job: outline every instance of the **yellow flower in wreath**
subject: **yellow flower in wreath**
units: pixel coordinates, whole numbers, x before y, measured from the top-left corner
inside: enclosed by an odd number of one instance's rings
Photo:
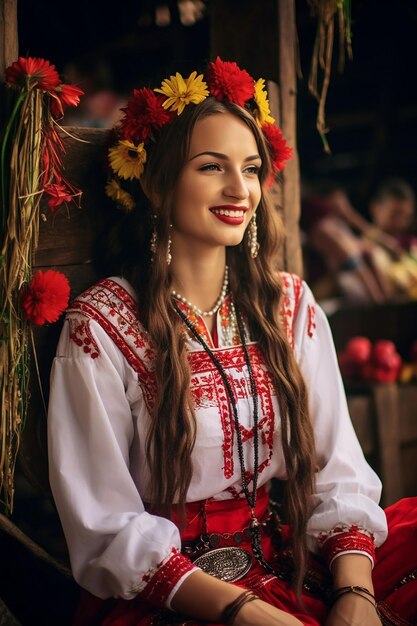
[[[259,127],[266,123],[274,124],[275,120],[270,114],[270,109],[268,97],[265,88],[265,81],[262,77],[255,82],[255,91],[254,98],[258,109],[256,114]]]
[[[171,76],[163,81],[160,89],[154,89],[154,91],[162,94],[167,97],[162,106],[166,109],[176,110],[178,115],[182,113],[186,105],[190,103],[199,104],[209,95],[207,84],[203,81],[203,74],[198,75],[194,70],[186,80],[177,72],[175,76]]]
[[[135,206],[135,203],[132,197],[127,191],[123,190],[117,180],[113,179],[107,183],[105,188],[106,194],[109,197],[126,210],[126,212],[130,212]]]
[[[120,140],[117,145],[109,149],[109,159],[112,170],[120,177],[124,179],[139,179],[143,172],[147,156],[143,142],[136,146],[135,144],[128,140]]]

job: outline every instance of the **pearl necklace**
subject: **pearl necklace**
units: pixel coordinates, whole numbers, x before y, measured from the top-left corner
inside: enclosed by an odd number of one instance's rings
[[[220,294],[213,308],[208,311],[203,311],[195,305],[190,302],[183,296],[173,289],[171,293],[172,296],[188,306],[193,312],[199,316],[203,317],[212,316],[217,313],[217,312],[223,303],[226,297],[228,289],[228,266],[226,266],[225,270],[223,283]]]

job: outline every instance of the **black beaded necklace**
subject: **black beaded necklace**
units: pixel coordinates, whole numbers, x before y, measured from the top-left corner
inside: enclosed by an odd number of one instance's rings
[[[260,524],[256,516],[255,509],[256,505],[259,461],[259,440],[258,423],[259,419],[258,402],[258,393],[249,354],[246,343],[244,324],[238,308],[235,304],[236,319],[249,376],[251,392],[253,398],[254,450],[253,488],[251,494],[248,485],[244,457],[243,446],[236,400],[232,387],[222,364],[195,327],[175,301],[173,299],[173,306],[177,313],[193,335],[209,356],[219,372],[227,392],[232,409],[238,448],[238,452],[241,474],[242,488],[250,510],[251,520],[250,527],[252,539],[253,554],[268,573],[274,573],[273,569],[266,561],[262,550]]]

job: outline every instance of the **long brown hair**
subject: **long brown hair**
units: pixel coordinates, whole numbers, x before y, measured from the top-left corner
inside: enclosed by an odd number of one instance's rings
[[[133,226],[127,221],[125,236],[136,239],[119,246],[119,255],[123,260],[121,271],[131,282],[139,295],[140,316],[157,348],[156,369],[157,392],[147,440],[147,455],[153,482],[153,506],[167,516],[174,501],[183,507],[193,471],[191,455],[195,441],[196,419],[190,388],[190,370],[182,324],[172,306],[170,295],[171,275],[166,260],[173,197],[179,175],[187,157],[191,134],[197,121],[208,116],[229,112],[241,119],[253,131],[262,161],[260,176],[263,187],[272,170],[268,148],[253,116],[244,108],[209,97],[197,106],[189,105],[173,123],[163,128],[157,142],[150,147],[143,180],[146,197],[139,188],[136,197],[139,207],[135,211],[137,223]],[[276,268],[276,259],[282,233],[282,224],[264,192],[257,210],[258,237],[260,248],[256,261],[249,257],[248,245],[227,248],[227,260],[230,270],[230,284],[235,302],[248,322],[252,337],[259,342],[276,390],[281,416],[283,450],[287,473],[284,501],[286,517],[292,528],[292,539],[296,573],[295,584],[299,591],[305,566],[306,546],[306,525],[311,512],[306,503],[311,502],[315,464],[314,436],[308,411],[306,387],[280,319],[280,302],[282,295],[282,283]],[[151,233],[156,228],[158,244],[152,263],[149,252]],[[245,281],[239,281],[239,276],[245,276]]]

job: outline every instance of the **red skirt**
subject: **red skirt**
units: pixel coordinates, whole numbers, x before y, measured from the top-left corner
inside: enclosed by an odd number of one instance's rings
[[[417,626],[417,497],[403,499],[386,509],[389,531],[388,540],[376,551],[377,559],[373,572],[375,593],[384,624],[392,626]],[[293,569],[291,554],[288,548],[288,527],[277,524],[273,532],[266,524],[262,537],[262,547],[266,559],[273,567],[275,574],[267,574],[254,556],[252,567],[246,575],[234,584],[244,588],[252,589],[261,599],[299,619],[306,626],[319,626],[324,624],[330,608],[331,579],[327,566],[319,556],[311,554],[303,587],[302,609],[290,585]],[[191,626],[198,626],[204,624],[166,610],[158,610],[143,602],[139,596],[131,600],[116,599],[102,600],[83,590],[73,626],[166,626],[171,624]],[[246,502],[233,500],[221,501],[208,500],[206,505],[207,529],[209,533],[230,533],[232,511],[234,531],[246,529],[250,520]],[[187,505],[187,524],[181,536],[185,544],[199,538],[201,530],[200,502]],[[267,518],[269,497],[266,489],[259,490],[257,514],[259,520]],[[251,540],[242,533],[240,546],[252,553]],[[208,626],[221,626],[216,623]]]

